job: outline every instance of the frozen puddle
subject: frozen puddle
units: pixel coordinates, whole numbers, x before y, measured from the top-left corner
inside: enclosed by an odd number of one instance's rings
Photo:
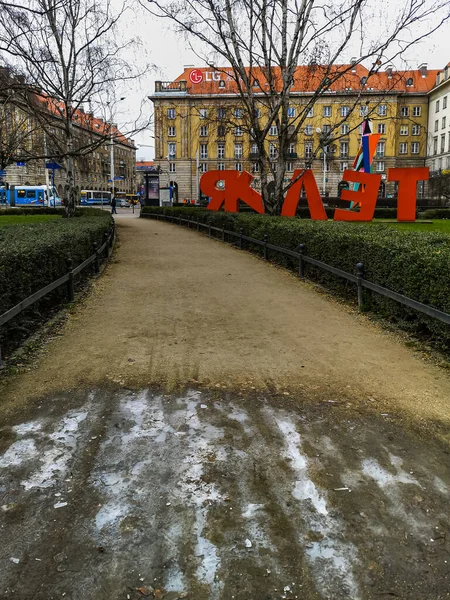
[[[0,528],[3,537],[0,558],[0,590],[16,589],[18,582],[34,582],[23,597],[62,597],[63,592],[73,599],[120,597],[136,600],[151,588],[165,590],[174,599],[187,593],[196,600],[243,600],[261,598],[357,600],[392,593],[414,600],[434,600],[446,593],[449,563],[446,532],[450,527],[448,508],[450,489],[447,455],[431,449],[392,425],[362,417],[357,423],[346,417],[339,421],[339,408],[318,407],[295,412],[261,399],[253,404],[235,397],[211,400],[207,393],[191,391],[177,397],[144,391],[137,393],[91,393],[81,407],[56,416],[44,415],[0,430],[6,435],[0,456]],[[405,569],[405,555],[415,569]],[[58,578],[41,575],[56,571]]]

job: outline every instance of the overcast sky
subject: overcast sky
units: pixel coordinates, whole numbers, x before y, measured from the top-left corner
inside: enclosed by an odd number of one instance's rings
[[[154,81],[159,80],[171,81],[181,74],[185,65],[203,66],[195,54],[188,49],[185,41],[179,37],[172,31],[168,22],[157,19],[142,9],[138,9],[128,12],[124,19],[122,26],[127,35],[139,37],[142,43],[139,53],[133,52],[128,59],[134,62],[139,66],[150,62],[155,65],[155,69],[143,77],[139,83],[120,94],[127,98],[119,104],[116,119],[118,123],[126,129],[128,122],[135,119],[140,110],[141,102],[145,100],[144,109],[146,118],[152,113],[153,103],[145,98],[154,92]],[[431,69],[442,69],[450,60],[450,24],[446,24],[442,29],[410,50],[405,57],[409,64],[409,68],[416,68],[425,61]],[[154,156],[154,142],[152,130],[147,130],[136,135],[135,139],[138,146],[137,159],[151,160]],[[395,64],[395,68],[404,68],[404,64]],[[386,0],[394,3],[397,0]],[[347,61],[351,59],[350,52]],[[120,0],[114,1],[121,4]]]

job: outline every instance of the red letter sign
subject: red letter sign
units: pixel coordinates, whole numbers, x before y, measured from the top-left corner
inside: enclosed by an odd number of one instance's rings
[[[360,184],[358,191],[346,190],[342,190],[341,199],[360,204],[360,208],[359,212],[340,209],[335,209],[334,218],[335,221],[372,221],[381,180],[381,175],[372,174],[356,171],[344,170],[343,179],[350,182],[355,182]]]
[[[240,200],[244,202],[260,214],[264,214],[264,208],[261,195],[249,186],[254,177],[246,171],[241,173],[235,170],[230,170],[222,171],[216,170],[214,171],[209,171],[203,174],[200,181],[200,187],[203,194],[210,197],[211,200],[208,206],[208,210],[220,210],[223,203],[225,212],[238,212],[238,201]],[[216,186],[219,181],[224,181],[224,187],[221,189]]]
[[[416,221],[416,186],[418,181],[429,180],[429,167],[421,167],[419,168],[392,168],[388,169],[388,181],[398,181],[397,218],[398,221]]]
[[[316,220],[327,220],[327,215],[323,205],[319,191],[312,170],[309,169],[304,171],[300,170],[294,171],[293,178],[294,182],[288,191],[282,207],[282,216],[295,216],[300,197],[302,187],[304,187],[310,212],[311,219]],[[294,180],[298,177],[297,181]]]

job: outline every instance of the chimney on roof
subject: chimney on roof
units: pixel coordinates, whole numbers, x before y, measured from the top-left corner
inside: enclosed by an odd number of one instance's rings
[[[351,61],[352,69],[352,73],[356,73],[356,67],[357,59],[356,57],[352,57],[350,63]]]
[[[387,75],[390,80],[392,77],[393,69],[393,65],[388,65],[386,69]]]
[[[428,73],[427,64],[428,63],[422,63],[419,67],[419,68],[422,78],[426,78]]]

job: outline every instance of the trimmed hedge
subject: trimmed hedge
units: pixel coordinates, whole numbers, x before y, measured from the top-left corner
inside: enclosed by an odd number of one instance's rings
[[[9,216],[14,215],[18,216],[23,215],[46,214],[51,215],[60,215],[65,217],[65,211],[64,207],[35,207],[17,207],[0,209],[0,218],[7,215]],[[90,207],[77,207],[75,211],[75,216],[100,216],[110,211],[104,211],[98,208]]]
[[[94,216],[84,212],[82,218],[59,219],[42,222],[6,225],[0,228],[0,315],[35,292],[67,273],[67,259],[71,258],[75,267],[93,253],[93,243],[97,242],[99,246],[103,243],[104,235],[111,227],[112,219],[108,212],[96,211],[101,214]],[[30,323],[35,317],[42,318],[42,312],[47,313],[62,299],[66,299],[66,288],[63,286],[32,306],[0,328],[0,343],[10,349],[18,339],[29,333]]]
[[[450,236],[437,232],[406,231],[382,224],[352,223],[328,221],[324,222],[292,218],[218,212],[185,208],[143,207],[142,214],[150,212],[175,216],[198,218],[203,222],[238,232],[242,227],[244,235],[262,240],[267,233],[269,243],[295,250],[302,243],[306,245],[306,254],[319,260],[348,272],[356,274],[356,263],[363,262],[366,279],[450,314]],[[385,316],[401,322],[403,326],[416,332],[425,332],[433,335],[448,348],[450,344],[450,327],[381,296],[365,290],[365,307]],[[356,289],[353,283],[306,265],[306,276],[324,284],[353,301],[356,297]],[[297,260],[273,251],[269,253],[269,259],[297,272],[298,266]],[[261,246],[246,244],[246,248],[256,253],[262,254]]]
[[[434,209],[427,209],[420,213],[420,219],[427,219],[431,220],[438,219],[450,219],[450,208],[438,208]]]

